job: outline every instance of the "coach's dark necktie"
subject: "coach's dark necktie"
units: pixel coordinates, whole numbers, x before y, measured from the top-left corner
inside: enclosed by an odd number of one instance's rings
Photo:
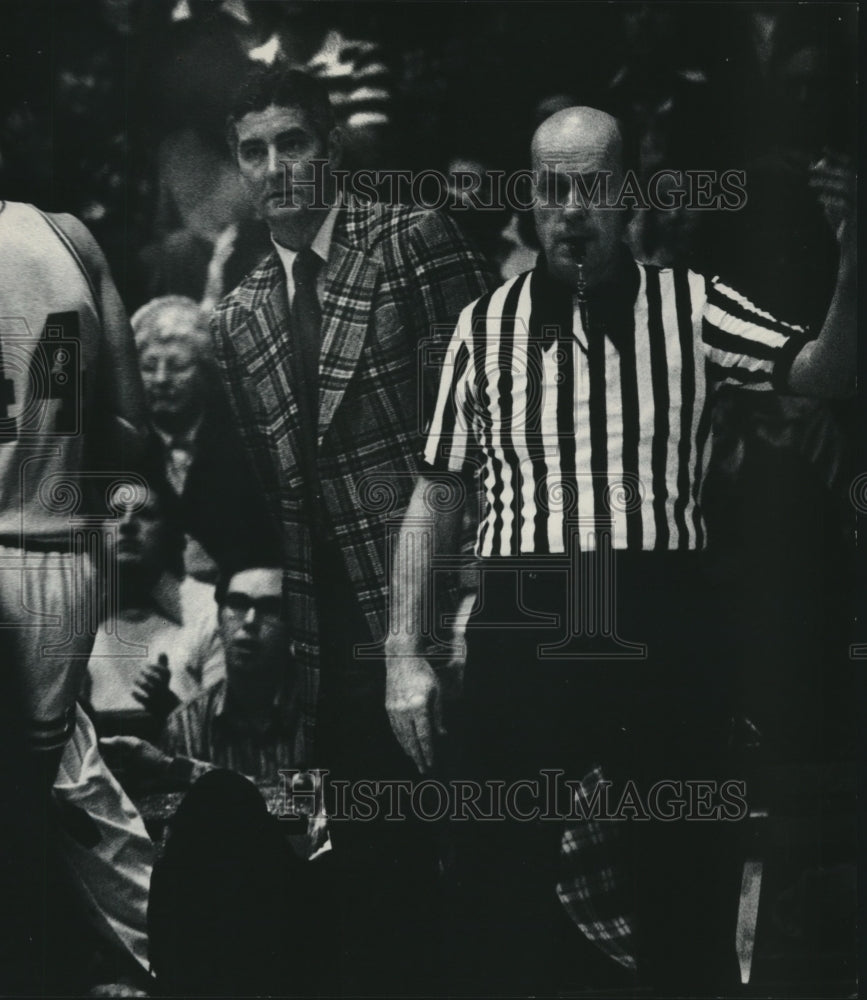
[[[307,416],[311,421],[310,430],[315,441],[318,421],[318,373],[321,333],[321,309],[317,292],[317,277],[323,263],[322,259],[311,249],[305,248],[298,252],[293,263],[294,294],[291,309],[292,332],[295,354],[300,364],[303,386],[300,387],[307,406]]]
[[[317,276],[324,262],[310,248],[299,251],[293,263],[294,293],[291,309],[291,317],[294,355],[300,364],[301,382],[297,387],[297,393],[307,411],[302,413],[302,435],[305,490],[311,531],[311,564],[324,661],[347,659],[345,651],[338,642],[338,653],[331,647],[336,635],[343,634],[352,615],[361,616],[341,551],[334,540],[329,514],[323,499],[317,463],[318,437],[318,369],[321,335],[321,309],[317,292]],[[357,630],[349,633],[367,642],[366,633]]]

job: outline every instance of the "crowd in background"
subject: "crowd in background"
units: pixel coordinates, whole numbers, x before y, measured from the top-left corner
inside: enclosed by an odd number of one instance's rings
[[[627,117],[637,129],[641,170],[737,168],[776,147],[795,145],[815,160],[824,144],[851,155],[854,147],[854,10],[847,5],[584,5],[328,4],[199,0],[110,0],[58,3],[42,0],[4,13],[4,83],[0,105],[0,172],[5,196],[76,214],[89,226],[104,249],[130,311],[157,294],[178,293],[204,299],[208,264],[219,247],[229,288],[255,263],[262,237],[242,202],[223,133],[229,96],[249,61],[285,60],[326,80],[349,138],[347,167],[448,170],[463,165],[510,171],[526,166],[527,139],[542,117],[573,102],[601,106]],[[706,265],[706,220],[688,211],[642,214],[633,237],[643,257],[660,263],[680,259]],[[489,211],[468,222],[484,250],[500,265],[534,239],[528,219]],[[238,228],[229,248],[218,240],[231,224]]]
[[[530,135],[553,112],[579,103],[607,109],[626,122],[635,138],[636,167],[644,180],[659,171],[745,169],[749,201],[738,213],[708,213],[689,207],[635,212],[628,237],[636,260],[664,267],[683,264],[708,276],[723,273],[782,321],[814,326],[826,314],[838,249],[806,180],[808,167],[823,157],[850,164],[855,154],[855,13],[853,5],[328,3],[238,0],[35,0],[3,12],[0,106],[0,195],[80,217],[100,242],[132,322],[151,418],[164,446],[165,491],[153,505],[118,521],[118,545],[153,537],[153,561],[120,558],[120,589],[127,588],[128,625],[143,622],[133,594],[185,603],[187,633],[165,639],[186,658],[169,664],[130,660],[126,676],[102,676],[95,660],[85,693],[104,734],[135,731],[157,743],[168,716],[224,676],[212,586],[241,547],[271,569],[276,548],[212,365],[208,315],[270,249],[269,233],[243,197],[224,127],[231,94],[252,62],[285,62],[325,80],[346,139],[346,168],[504,172],[525,168]],[[744,732],[780,759],[850,759],[854,754],[853,707],[843,641],[851,620],[852,525],[844,503],[852,472],[853,413],[850,404],[808,403],[784,396],[761,400],[722,395],[717,412],[720,456],[709,480],[707,512],[724,554],[717,571],[744,580],[742,615],[763,608],[746,665]],[[539,249],[530,212],[500,209],[455,211],[455,219],[495,272],[506,278],[532,267]],[[781,594],[778,604],[755,600],[770,589]],[[165,597],[165,575],[184,582]]]

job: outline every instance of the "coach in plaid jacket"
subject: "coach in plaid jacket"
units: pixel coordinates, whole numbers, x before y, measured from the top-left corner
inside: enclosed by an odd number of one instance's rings
[[[320,505],[353,601],[375,642],[385,630],[387,521],[397,526],[413,487],[422,440],[419,344],[427,337],[447,334],[462,308],[491,285],[485,266],[467,245],[451,220],[436,213],[402,206],[344,204],[328,213],[320,229],[307,234],[307,245],[326,254],[317,279],[322,325],[318,364],[318,421],[314,450],[315,473],[309,467],[310,446],[298,347],[293,332],[285,248],[278,247],[218,306],[212,325],[216,354],[244,440],[264,487],[270,510],[281,526],[292,650],[303,689],[306,753],[311,754],[319,686],[321,651],[316,589],[339,602],[341,581],[314,580],[310,508]],[[303,132],[315,135],[327,113],[318,104],[315,82],[296,73],[256,72],[235,106],[236,148],[241,175],[279,243],[286,182],[279,156],[303,163]],[[334,163],[336,133],[328,130],[327,154]],[[336,623],[351,632],[352,611],[348,621]],[[435,390],[437,372],[431,372],[431,390]],[[376,665],[359,661],[358,670]]]

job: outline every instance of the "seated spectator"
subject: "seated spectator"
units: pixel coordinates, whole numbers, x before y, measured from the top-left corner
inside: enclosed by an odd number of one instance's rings
[[[180,702],[187,701],[224,675],[223,656],[218,637],[213,588],[183,575],[183,537],[173,516],[172,497],[142,491],[122,501],[117,492],[112,500],[121,513],[108,539],[109,565],[117,568],[116,594],[107,578],[106,607],[89,662],[84,694],[95,712],[99,733],[124,732],[156,739],[169,711]]]
[[[249,566],[230,574],[218,588],[219,636],[225,655],[225,675],[198,696],[175,709],[168,718],[159,744],[166,753],[240,772],[262,783],[279,783],[279,769],[297,767],[300,757],[299,701],[282,605],[282,570],[271,566]],[[128,752],[122,761],[116,753],[113,759],[130,772],[130,778],[160,780],[159,768],[150,766],[160,760],[160,767],[166,766],[166,757],[157,758],[133,742],[111,741],[107,747]],[[179,777],[197,778],[203,769],[174,767],[164,776],[171,781]]]
[[[102,741],[109,764],[124,771],[127,784],[154,789],[181,786],[197,779],[212,765],[241,773],[262,785],[281,782],[280,770],[297,768],[301,759],[300,697],[287,638],[282,593],[282,570],[276,566],[248,565],[229,573],[218,588],[219,632],[225,654],[226,676],[193,700],[175,709],[169,717],[160,743],[163,752],[139,740],[121,739]],[[299,853],[310,856],[326,844],[325,819],[322,812],[309,827],[304,844],[295,844]]]
[[[211,584],[216,579],[216,563],[229,559],[235,546],[267,551],[278,544],[269,516],[211,363],[207,318],[194,301],[177,295],[152,300],[133,315],[132,320],[150,415],[163,444],[166,476],[180,503],[180,518],[188,539],[185,563],[187,574]]]
[[[167,752],[205,761],[249,775],[259,782],[279,782],[278,769],[296,767],[300,755],[299,692],[291,659],[283,609],[281,568],[264,566],[240,569],[218,586],[219,632],[225,655],[226,677],[186,705],[180,706],[169,716],[161,743]]]

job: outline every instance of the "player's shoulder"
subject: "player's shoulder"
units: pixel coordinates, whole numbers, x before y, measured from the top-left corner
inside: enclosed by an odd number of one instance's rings
[[[67,213],[53,213],[43,212],[44,217],[65,235],[90,268],[91,272],[95,271],[101,274],[105,272],[108,266],[103,252],[91,231],[77,216]]]

